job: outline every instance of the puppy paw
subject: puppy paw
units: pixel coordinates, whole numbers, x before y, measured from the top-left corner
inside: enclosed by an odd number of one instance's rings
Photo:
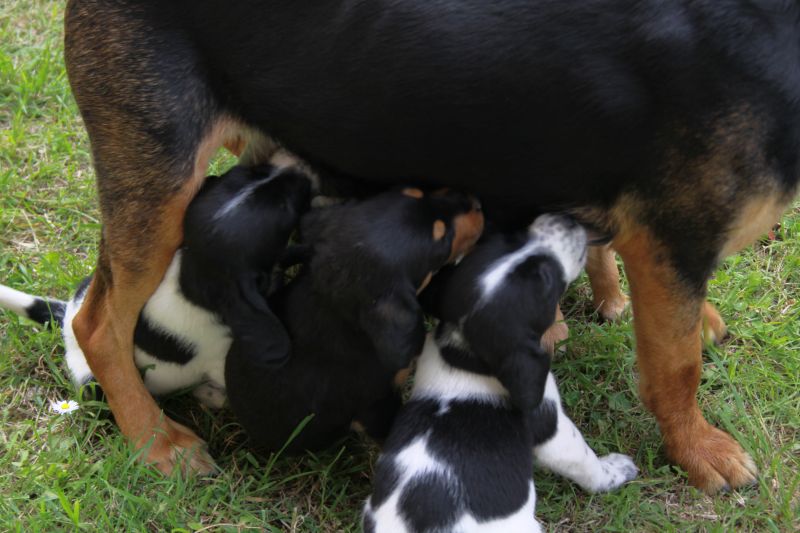
[[[198,386],[194,389],[193,394],[200,403],[212,409],[219,409],[223,408],[227,400],[225,388],[211,382],[207,382]]]
[[[596,479],[591,487],[584,487],[591,492],[607,492],[616,489],[625,483],[636,478],[639,471],[632,458],[623,454],[613,453],[599,458],[600,467],[602,474]]]
[[[720,344],[727,335],[727,327],[718,310],[710,303],[705,301],[702,310],[702,321],[703,325],[702,334],[704,341],[707,345]]]
[[[564,345],[559,346],[558,345],[569,338],[569,330],[559,306],[556,309],[554,323],[545,331],[540,340],[541,347],[551,356],[555,354],[556,346],[558,346],[558,352],[564,352],[566,348]]]
[[[556,347],[558,345],[558,352],[564,352],[565,348],[563,345],[559,346],[559,343],[568,339],[569,333],[568,327],[565,322],[560,322],[553,325],[545,331],[541,338],[541,345],[544,350],[551,355],[555,355]]]

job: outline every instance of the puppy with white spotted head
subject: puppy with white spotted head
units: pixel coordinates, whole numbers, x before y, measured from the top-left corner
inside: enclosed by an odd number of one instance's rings
[[[506,235],[497,234],[485,238],[463,262],[444,276],[434,291],[434,309],[441,321],[434,335],[427,340],[418,364],[412,396],[400,413],[375,468],[374,492],[366,502],[363,523],[365,532],[529,532],[542,530],[534,517],[535,491],[531,476],[535,457],[543,466],[568,477],[590,492],[611,490],[635,477],[637,470],[630,458],[616,453],[598,458],[563,411],[554,378],[549,371],[550,359],[540,346],[540,337],[553,321],[555,305],[569,283],[578,275],[586,259],[586,231],[566,216],[546,215],[537,218],[526,234]]]

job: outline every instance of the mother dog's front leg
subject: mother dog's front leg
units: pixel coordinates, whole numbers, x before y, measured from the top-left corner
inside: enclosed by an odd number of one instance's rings
[[[170,473],[177,463],[187,470],[209,472],[213,471],[213,462],[206,452],[204,442],[189,429],[165,416],[145,387],[133,360],[133,333],[139,310],[158,284],[166,267],[156,254],[148,254],[148,259],[153,260],[146,272],[131,271],[123,264],[110,259],[107,245],[102,244],[97,270],[80,311],[71,324],[94,376],[101,386],[120,430],[136,447],[145,449],[143,459],[154,464],[164,473]],[[171,254],[161,253],[157,255],[171,257]]]
[[[238,134],[231,120],[224,119],[202,75],[203,70],[184,42],[148,19],[147,12],[89,0],[70,0],[65,14],[65,58],[69,80],[90,137],[104,229],[97,270],[83,305],[72,324],[77,339],[123,434],[138,448],[144,449],[143,458],[167,473],[179,464],[192,471],[209,472],[214,464],[204,450],[204,443],[191,430],[165,417],[145,387],[133,360],[133,331],[141,309],[157,287],[183,237],[183,219],[186,208],[203,181],[209,158],[218,147]]]
[[[623,259],[630,284],[637,346],[637,361],[640,373],[640,392],[643,402],[654,414],[660,426],[668,456],[687,471],[692,484],[708,492],[747,484],[755,480],[756,468],[752,459],[730,435],[710,425],[700,411],[696,397],[701,375],[701,312],[705,297],[686,285],[670,262],[667,252],[644,227],[614,242]]]

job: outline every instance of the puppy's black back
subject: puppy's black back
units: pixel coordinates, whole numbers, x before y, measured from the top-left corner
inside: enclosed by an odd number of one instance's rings
[[[255,368],[251,358],[238,352],[239,348],[234,344],[226,362],[226,380],[231,406],[247,432],[251,446],[258,451],[270,452],[282,448],[296,427],[309,415],[314,415],[304,428],[286,448],[287,452],[322,449],[348,434],[353,420],[362,421],[370,436],[381,439],[388,433],[387,423],[392,420],[400,404],[400,398],[391,386],[393,373],[384,368],[376,356],[371,340],[342,316],[337,309],[315,295],[306,272],[301,272],[297,277],[270,297],[270,306],[282,320],[291,341],[291,355],[279,368]]]

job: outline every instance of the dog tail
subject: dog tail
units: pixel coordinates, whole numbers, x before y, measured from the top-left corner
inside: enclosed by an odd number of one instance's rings
[[[91,277],[87,277],[79,285],[74,297],[68,302],[60,300],[34,296],[0,284],[0,309],[7,309],[27,318],[48,326],[56,324],[60,327],[65,346],[65,352],[64,359],[71,379],[77,388],[92,380],[92,373],[84,354],[77,342],[72,327],[72,321],[82,305]]]
[[[63,328],[63,325],[67,302],[61,300],[37,297],[0,284],[0,308],[4,308],[42,324],[46,324],[50,325],[54,323]]]

